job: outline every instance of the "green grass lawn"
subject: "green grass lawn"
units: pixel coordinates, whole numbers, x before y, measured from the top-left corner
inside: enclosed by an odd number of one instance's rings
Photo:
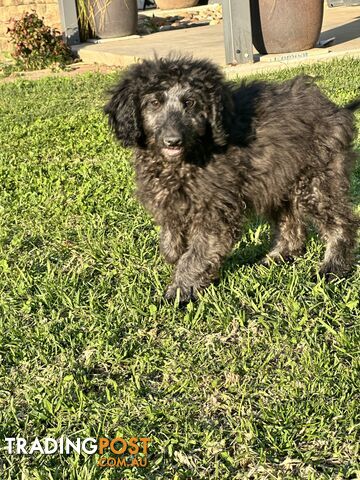
[[[184,312],[160,301],[171,271],[159,254],[158,233],[151,219],[133,197],[134,185],[129,151],[119,147],[111,136],[102,112],[106,90],[118,76],[93,74],[71,78],[47,78],[36,82],[24,81],[0,85],[0,376],[0,431],[1,479],[110,479],[114,480],[159,479],[348,479],[360,477],[359,450],[359,301],[360,279],[359,267],[351,278],[328,285],[310,278],[324,250],[316,235],[309,238],[307,254],[292,265],[272,266],[269,270],[252,262],[269,247],[269,225],[259,222],[250,222],[234,252],[225,265],[219,286],[209,288],[198,304],[190,304]],[[118,469],[97,467],[95,455],[7,455],[3,437],[61,437],[151,437],[148,468]],[[318,83],[333,100],[342,105],[359,95],[360,60],[344,60],[274,73],[267,77],[276,82],[304,71],[319,76]],[[360,165],[353,175],[352,193],[355,207],[360,212]]]

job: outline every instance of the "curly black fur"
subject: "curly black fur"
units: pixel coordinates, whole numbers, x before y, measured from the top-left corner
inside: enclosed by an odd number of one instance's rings
[[[110,123],[122,145],[134,147],[138,197],[161,227],[161,251],[168,262],[176,265],[171,283],[167,290],[166,297],[173,300],[179,288],[181,301],[187,301],[211,283],[218,274],[220,265],[239,237],[246,212],[251,211],[267,216],[274,226],[274,243],[265,261],[285,259],[300,254],[304,249],[307,221],[311,220],[326,243],[326,251],[320,270],[323,275],[345,275],[352,267],[358,222],[349,203],[349,177],[355,156],[352,146],[355,133],[353,110],[360,107],[359,99],[344,107],[338,107],[324,96],[309,77],[300,76],[279,85],[257,82],[232,87],[225,82],[218,68],[209,61],[170,57],[141,63],[131,67],[113,90],[111,99],[105,108]]]

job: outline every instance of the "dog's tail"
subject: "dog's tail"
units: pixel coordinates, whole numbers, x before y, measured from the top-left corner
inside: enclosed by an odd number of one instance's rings
[[[360,98],[358,98],[358,99],[351,102],[345,105],[344,108],[353,112],[360,108]]]

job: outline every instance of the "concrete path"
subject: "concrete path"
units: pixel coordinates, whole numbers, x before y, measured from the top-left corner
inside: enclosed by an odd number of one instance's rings
[[[256,60],[254,64],[240,65],[234,67],[226,66],[223,39],[223,24],[185,29],[159,32],[141,37],[135,36],[93,44],[88,43],[75,46],[74,48],[85,63],[95,63],[109,65],[126,66],[143,58],[153,57],[155,53],[159,56],[164,56],[171,52],[188,53],[196,57],[202,57],[209,58],[224,67],[228,76],[246,75],[260,71],[279,68],[306,61],[328,60],[336,56],[351,55],[360,57],[360,6],[328,8],[325,3],[323,26],[320,41],[335,36],[335,42],[328,48],[318,48],[303,52],[293,52],[289,54],[270,55],[260,56],[254,51]]]

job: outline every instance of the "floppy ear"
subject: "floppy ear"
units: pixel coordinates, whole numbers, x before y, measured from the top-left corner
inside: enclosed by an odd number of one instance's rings
[[[225,84],[220,84],[211,92],[210,97],[211,111],[209,120],[212,130],[213,139],[216,145],[222,146],[226,145],[230,128],[233,109],[233,102],[230,88]]]
[[[135,89],[131,78],[127,77],[122,80],[111,92],[112,95],[110,100],[104,108],[104,112],[108,115],[109,125],[113,129],[118,140],[126,147],[133,147],[142,143],[143,136],[143,132],[141,124],[139,107],[140,108],[138,95]]]

